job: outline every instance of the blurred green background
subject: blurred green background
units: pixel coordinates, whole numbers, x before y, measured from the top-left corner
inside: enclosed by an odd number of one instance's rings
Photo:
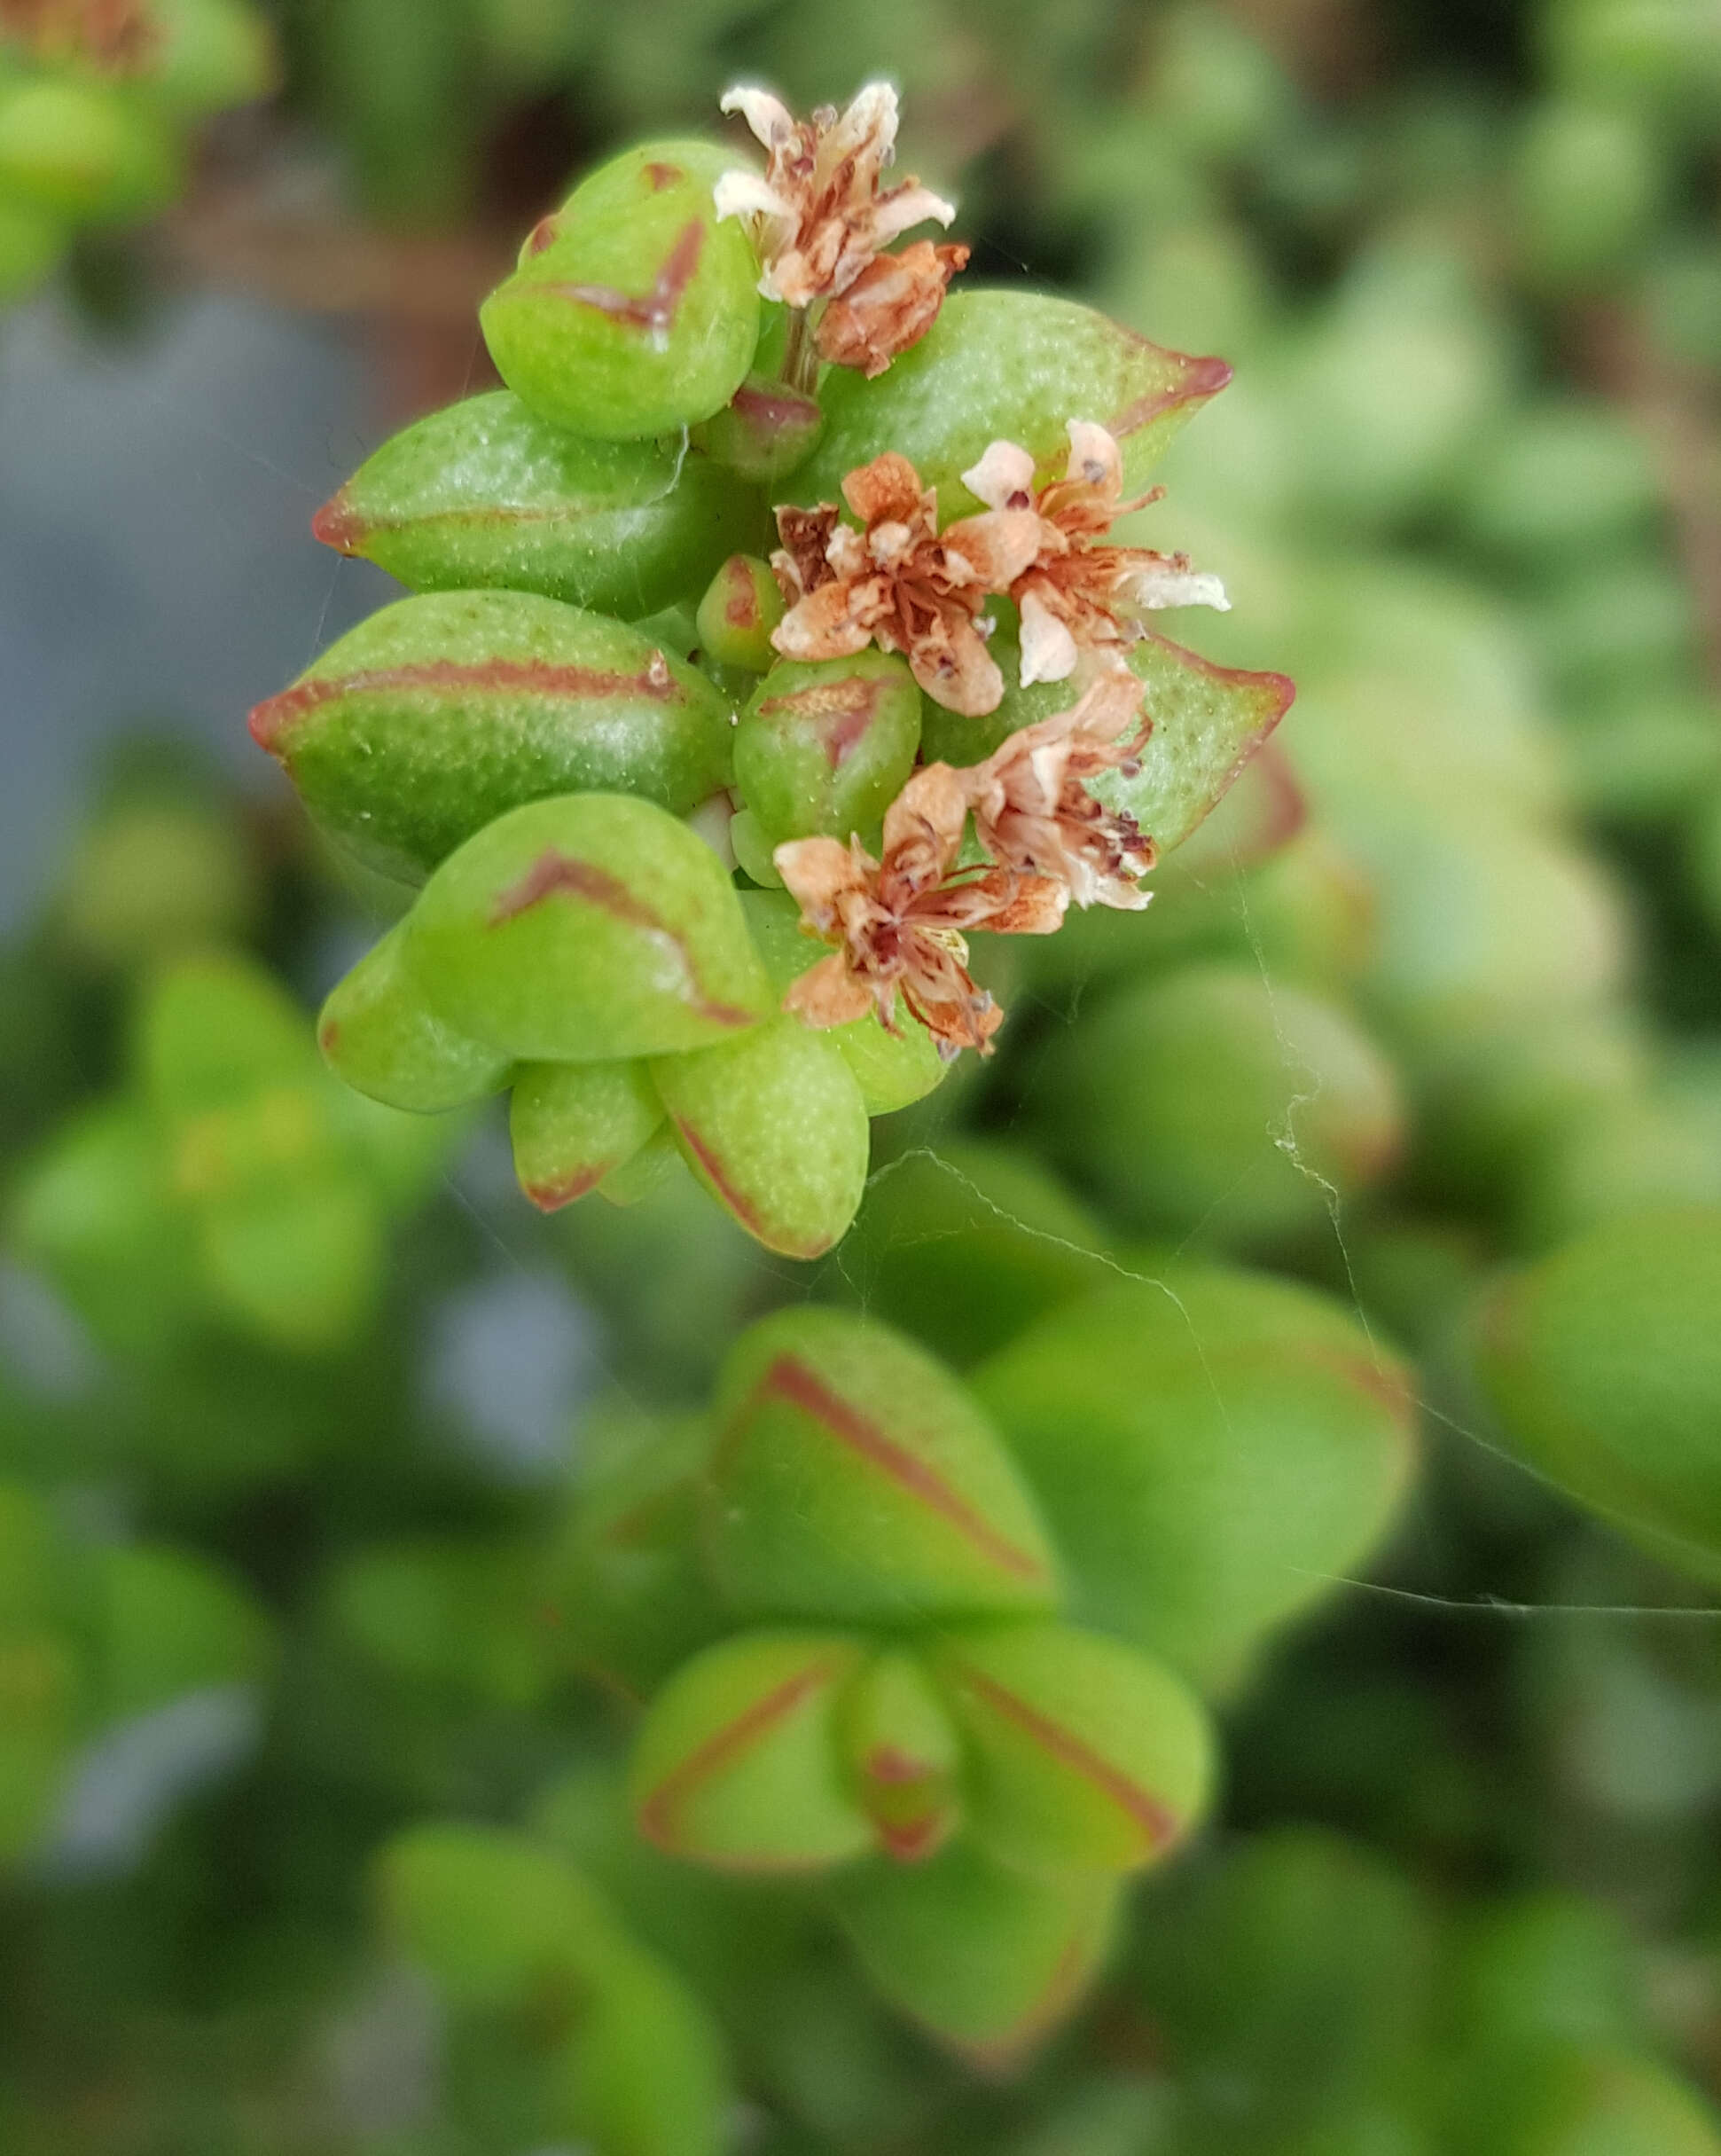
[[[738,2149],[880,2156],[1678,2156],[1721,2143],[1721,1608],[1716,1604],[1721,1249],[1721,10],[1713,0],[1245,0],[1193,5],[1087,0],[657,0],[632,10],[536,0],[238,0],[165,10],[198,69],[26,126],[12,106],[33,13],[0,17],[0,2139],[7,2156],[521,2156],[582,2145],[530,2071],[542,1998],[462,2014],[433,1994],[377,1915],[378,1854],[426,1821],[492,1823],[581,1861],[721,2025],[735,2078],[720,2137]],[[1235,610],[1197,639],[1225,662],[1289,671],[1301,693],[1275,746],[1162,874],[1146,921],[1085,916],[1046,945],[1011,945],[1002,1053],[879,1127],[875,1186],[851,1240],[813,1273],[759,1251],[685,1182],[627,1211],[528,1211],[495,1117],[418,1121],[369,1109],[322,1073],[309,1012],[400,900],[332,859],[243,738],[242,714],[392,586],[313,545],[309,513],[397,425],[490,379],[472,309],[573,172],[634,135],[712,128],[724,87],[762,77],[805,106],[885,72],[904,90],[905,165],[958,197],[978,278],[1069,288],[1162,343],[1229,357],[1237,380],[1175,446],[1153,526],[1226,579]],[[1099,1286],[1213,1258],[1316,1287],[1416,1362],[1424,1459],[1396,1536],[1357,1581],[1303,1580],[1298,1617],[1211,1677],[1228,1760],[1220,1815],[1195,1854],[1144,1887],[1091,2003],[1009,2083],[973,2074],[883,2007],[794,1897],[746,1904],[619,1845],[613,1785],[632,1708],[593,1674],[594,1526],[648,1428],[700,1406],[738,1329],[809,1296],[873,1311],[966,1368]],[[1627,1473],[1584,1423],[1584,1355],[1633,1292],[1646,1375]],[[1513,1363],[1497,1282],[1560,1264],[1564,1322]],[[677,1635],[670,1576],[645,1572],[629,1622]],[[585,2146],[693,2150],[668,2129],[604,2127]]]

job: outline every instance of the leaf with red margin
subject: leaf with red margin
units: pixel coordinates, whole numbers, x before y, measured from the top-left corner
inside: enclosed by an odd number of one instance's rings
[[[967,1789],[972,1831],[998,1859],[1039,1873],[1130,1871],[1157,1861],[1183,1838],[1209,1799],[1215,1748],[1208,1714],[1185,1684],[1167,1667],[1111,1636],[1055,1623],[1029,1622],[969,1628],[943,1635],[928,1650],[927,1661],[968,1747]]]
[[[1156,634],[1150,634],[1127,649],[1129,664],[1146,688],[1144,710],[1154,724],[1134,772],[1107,772],[1090,787],[1097,798],[1133,816],[1163,856],[1188,836],[1214,808],[1273,732],[1295,700],[1295,686],[1285,675],[1223,667]],[[997,711],[980,720],[966,718],[926,703],[922,753],[926,759],[966,765],[981,761],[1014,731],[1072,707],[1078,693],[1068,680],[1016,686],[1016,649],[1000,639],[994,650],[1010,686]]]
[[[929,333],[873,380],[843,369],[832,369],[820,387],[827,426],[817,450],[789,482],[788,492],[797,502],[837,501],[845,474],[889,450],[909,459],[926,484],[938,487],[941,522],[972,513],[982,506],[959,479],[997,438],[1012,440],[1032,451],[1043,480],[1062,475],[1069,452],[1068,421],[1081,419],[1106,425],[1123,443],[1126,489],[1137,488],[1183,423],[1229,382],[1232,370],[1222,359],[1191,357],[1162,349],[1095,310],[1067,299],[1016,291],[965,290],[950,296]]]
[[[638,1831],[649,1841],[672,1854],[724,1870],[767,1872],[807,1871],[850,1860],[874,1846],[874,1829],[846,1784],[838,1737],[838,1708],[843,1690],[864,1665],[868,1653],[862,1642],[837,1633],[763,1632],[739,1635],[705,1650],[681,1668],[653,1702],[638,1735],[629,1776],[630,1798]]]

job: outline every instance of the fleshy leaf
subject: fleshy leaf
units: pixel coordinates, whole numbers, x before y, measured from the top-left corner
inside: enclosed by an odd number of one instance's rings
[[[808,1308],[780,1313],[753,1328],[732,1349],[720,1378],[716,1404],[718,1433],[708,1477],[708,1547],[716,1577],[734,1606],[750,1611],[896,1622],[961,1613],[1039,1611],[1057,1604],[1058,1562],[1017,1468],[973,1397],[939,1362],[894,1330],[846,1313]]]
[[[586,789],[632,793],[682,816],[729,781],[731,725],[730,707],[704,675],[632,627],[528,592],[461,592],[416,596],[379,610],[325,651],[293,686],[256,708],[250,717],[253,737],[280,761],[315,819],[362,860],[403,880],[419,882],[464,840],[505,811],[548,796]]]
[[[589,435],[618,440],[650,436],[708,419],[727,404],[747,373],[757,342],[760,314],[753,251],[737,222],[717,220],[711,190],[733,159],[715,144],[682,140],[642,144],[598,168],[527,239],[517,270],[484,302],[480,322],[503,380],[549,421]]]
[[[697,451],[650,441],[619,443],[584,438],[538,417],[510,392],[501,391],[472,397],[421,419],[379,447],[314,520],[316,536],[344,553],[368,558],[416,592],[501,587],[529,592],[630,619],[643,617],[708,579],[728,553],[756,537],[760,512],[745,488]]]
[[[1073,2011],[1101,1964],[1113,1937],[1119,1895],[1117,1881],[1104,1875],[1054,1882],[1033,1878],[999,1865],[966,1838],[959,1838],[927,1864],[909,1867],[882,1862],[855,1870],[833,1884],[836,1913],[874,1985],[893,2005],[976,2066],[998,2071],[1009,2068]]]
[[[1289,710],[1295,686],[1283,675],[1222,667],[1154,633],[1128,647],[1128,663],[1146,689],[1144,709],[1154,723],[1133,775],[1119,771],[1104,773],[1089,787],[1097,799],[1131,814],[1163,856],[1186,838],[1212,810]],[[994,651],[1005,677],[1006,693],[997,712],[975,721],[927,704],[923,754],[962,766],[979,762],[1017,729],[1069,708],[1077,699],[1068,681],[1018,686],[1018,658],[1014,648],[1000,639]]]
[[[835,1043],[792,1017],[777,1015],[732,1042],[654,1061],[651,1073],[684,1158],[701,1183],[751,1235],[780,1255],[809,1260],[823,1255],[845,1235],[863,1196],[870,1151],[870,1125],[859,1086]]]
[[[492,821],[445,861],[421,894],[408,923],[409,960],[450,1025],[509,1056],[527,1061],[589,1062],[692,1049],[731,1038],[766,1015],[771,993],[729,879],[714,853],[684,825],[653,804],[621,795],[578,794],[529,804]]]
[[[511,1100],[510,1127],[516,1175],[523,1192],[540,1211],[552,1211],[583,1196],[638,1154],[663,1120],[663,1109],[644,1062],[621,1061],[592,1063],[532,1063],[519,1070]]]
[[[1383,1533],[1405,1489],[1412,1462],[1412,1400],[1406,1375],[1337,1303],[1288,1282],[1217,1268],[1177,1268],[1163,1286],[1150,1280],[1107,1288],[1049,1314],[974,1374],[972,1381],[1038,1494],[1070,1569],[1073,1615],[1136,1642],[1205,1683],[1231,1682],[1262,1634],[1318,1596],[1334,1576],[1349,1572]]]
[[[816,1870],[852,1859],[872,1846],[874,1830],[845,1784],[837,1737],[837,1710],[842,1689],[865,1661],[863,1644],[839,1633],[743,1634],[706,1650],[681,1669],[654,1700],[637,1737],[629,1785],[638,1830],[646,1838],[671,1853],[723,1869],[773,1871]]]
[[[960,290],[950,296],[927,335],[875,379],[833,368],[820,386],[827,427],[817,449],[788,483],[798,502],[836,501],[843,475],[889,450],[909,459],[925,484],[937,486],[941,522],[971,514],[982,506],[959,480],[996,439],[1013,441],[1034,454],[1041,482],[1061,475],[1070,451],[1066,424],[1074,418],[1102,423],[1123,444],[1126,488],[1136,488],[1182,423],[1231,380],[1225,362],[1169,352],[1096,311],[1069,300],[1014,291]]]
[[[1056,1623],[997,1625],[943,1634],[930,1645],[928,1661],[966,1740],[972,1832],[1000,1860],[1037,1873],[1126,1872],[1158,1861],[1184,1838],[1209,1799],[1213,1778],[1214,1742],[1207,1714],[1181,1679],[1113,1637]]]
[[[1714,1583],[1721,1580],[1721,1479],[1715,1440],[1721,1403],[1721,1208],[1658,1208],[1609,1222],[1500,1283],[1479,1308],[1473,1329],[1477,1370],[1507,1443],[1536,1468],[1640,1541],[1662,1560]]]
[[[398,923],[343,978],[326,999],[318,1019],[317,1041],[331,1069],[355,1090],[389,1107],[418,1113],[439,1113],[501,1091],[512,1067],[509,1060],[459,1034],[438,1017],[413,981],[405,960],[405,922]]]

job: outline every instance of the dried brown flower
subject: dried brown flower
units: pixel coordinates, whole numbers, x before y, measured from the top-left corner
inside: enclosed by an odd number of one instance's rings
[[[1090,421],[1068,422],[1071,450],[1065,478],[1034,491],[1035,459],[1026,449],[1005,441],[992,443],[979,463],[961,475],[972,492],[998,513],[1033,510],[1041,525],[1034,561],[1008,590],[1021,615],[1021,682],[1065,679],[1074,673],[1083,649],[1115,659],[1117,647],[1143,633],[1132,613],[1197,603],[1227,610],[1229,604],[1218,578],[1193,573],[1186,556],[1103,544],[1114,521],[1159,498],[1159,490],[1127,501],[1122,498],[1122,459],[1117,443],[1106,428]]]
[[[1139,911],[1150,899],[1137,885],[1156,859],[1153,842],[1125,811],[1107,809],[1090,793],[1084,781],[1109,770],[1129,770],[1152,728],[1142,710],[1143,686],[1124,669],[1101,673],[1071,709],[1014,732],[989,759],[962,773],[980,843],[1000,866],[1059,881],[1076,904]]]
[[[881,188],[882,176],[894,159],[898,115],[896,91],[888,82],[865,84],[841,116],[833,106],[818,107],[810,121],[797,122],[777,98],[761,88],[736,87],[721,99],[724,114],[739,112],[769,154],[765,176],[742,170],[723,176],[715,191],[718,216],[737,216],[746,222],[763,266],[759,288],[763,295],[798,309],[849,291],[891,239],[930,219],[948,227],[955,208],[910,176],[894,187]]]
[[[871,379],[884,372],[891,359],[919,341],[938,316],[950,278],[966,265],[971,250],[964,244],[936,244],[923,239],[897,254],[878,255],[842,294],[832,300],[820,317],[817,334],[817,351],[827,362],[861,370]]]
[[[960,774],[939,763],[916,772],[885,816],[881,862],[872,859],[857,840],[811,837],[778,846],[774,863],[802,910],[805,928],[838,948],[791,984],[784,1006],[815,1028],[840,1025],[872,1011],[894,1034],[898,995],[949,1056],[967,1047],[987,1054],[1004,1014],[989,994],[977,987],[966,969],[966,932],[1051,933],[1060,925],[1069,894],[1060,882],[1002,867],[955,870],[967,812],[967,794]]]
[[[834,506],[778,512],[782,546],[771,559],[790,610],[772,635],[773,646],[786,657],[814,660],[849,656],[871,644],[904,654],[924,692],[947,708],[971,717],[996,710],[1005,690],[1002,675],[986,648],[978,617],[986,594],[1009,589],[1036,559],[1042,523],[1033,510],[990,511],[937,531],[935,490],[923,489],[914,467],[900,455],[889,452],[847,475],[842,495],[864,529],[842,522]]]

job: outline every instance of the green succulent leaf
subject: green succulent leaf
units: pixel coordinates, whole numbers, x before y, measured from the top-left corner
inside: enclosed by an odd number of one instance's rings
[[[716,1576],[733,1607],[751,1612],[897,1623],[964,1613],[1038,1611],[1055,1607],[1060,1590],[1057,1558],[1021,1475],[977,1401],[938,1361],[899,1334],[848,1313],[809,1308],[782,1312],[754,1327],[734,1345],[720,1376],[716,1403],[717,1434],[708,1478],[707,1545]]]
[[[1169,352],[1096,311],[1068,300],[1021,292],[963,289],[950,294],[928,333],[872,380],[849,370],[832,370],[820,388],[827,425],[818,448],[794,475],[790,490],[798,502],[837,501],[844,475],[887,451],[906,456],[927,485],[937,487],[941,521],[969,514],[982,506],[959,480],[995,439],[1008,439],[1032,451],[1043,480],[1061,475],[1070,451],[1066,424],[1074,418],[1105,424],[1123,445],[1126,488],[1136,488],[1182,424],[1229,382],[1231,371],[1224,362]]]
[[[251,713],[253,737],[279,760],[314,818],[357,858],[386,874],[415,882],[494,818],[527,802],[575,790],[634,794],[681,816],[729,782],[732,714],[709,679],[637,629],[528,592],[430,592],[381,609],[329,647],[294,685]]]
[[[723,1045],[653,1061],[651,1075],[684,1160],[704,1187],[756,1241],[783,1256],[809,1260],[820,1257],[842,1239],[862,1200],[869,1159],[871,1127],[860,1087],[836,1042],[791,1016],[778,1015]]]
[[[1384,1533],[1404,1491],[1413,1460],[1409,1377],[1335,1302],[1265,1274],[1176,1267],[1163,1280],[1122,1282],[1052,1313],[974,1373],[972,1382],[1037,1491],[1070,1570],[1072,1614],[1160,1655],[1204,1684],[1232,1682],[1262,1635],[1318,1596],[1332,1578],[1349,1572]]]
[[[756,537],[762,512],[746,490],[698,451],[651,441],[617,442],[586,438],[541,418],[508,391],[469,398],[419,420],[377,450],[313,521],[315,535],[343,553],[369,559],[418,592],[501,587],[532,592],[630,620],[647,615],[708,579],[727,554]]]
[[[1120,1893],[1116,1880],[1103,1875],[1055,1881],[1037,1879],[1000,1865],[966,1838],[958,1838],[928,1862],[910,1867],[880,1862],[854,1870],[833,1884],[836,1914],[871,1980],[891,2004],[974,2066],[996,2072],[1010,2069],[1075,2010],[1102,1964],[1113,1940]]]
[[[766,1014],[771,992],[731,882],[712,851],[665,810],[632,796],[592,793],[533,802],[492,821],[442,863],[420,896],[408,923],[407,961],[450,1025],[512,1060],[588,1062],[670,1054],[732,1039]]]
[[[405,921],[397,924],[342,978],[325,1000],[317,1023],[317,1042],[331,1070],[356,1092],[394,1109],[426,1115],[447,1111],[501,1091],[513,1067],[506,1058],[457,1032],[440,1019],[413,979],[408,964]]]
[[[863,1643],[841,1633],[763,1632],[742,1634],[707,1649],[683,1667],[653,1700],[637,1737],[630,1770],[630,1791],[638,1831],[668,1852],[722,1869],[747,1871],[806,1871],[849,1862],[872,1847],[874,1829],[845,1781],[839,1745],[837,1715],[842,1690],[867,1659]]]
[[[1721,1210],[1694,1206],[1655,1209],[1612,1220],[1498,1284],[1480,1305],[1472,1327],[1475,1365],[1506,1443],[1545,1475],[1645,1543],[1659,1558],[1711,1581],[1721,1581],[1721,1468],[1714,1439],[1721,1414]]]
[[[526,239],[518,269],[484,302],[480,318],[492,357],[505,382],[544,419],[581,434],[618,440],[649,436],[708,419],[729,402],[750,368],[760,332],[756,261],[738,222],[718,222],[711,195],[715,183],[736,161],[711,143],[677,140],[643,144],[598,169]]]
[[[1034,1873],[1127,1872],[1156,1862],[1185,1838],[1209,1799],[1214,1778],[1215,1740],[1206,1713],[1178,1676],[1118,1640],[1053,1622],[1021,1622],[940,1634],[928,1649],[928,1661],[967,1745],[966,1788],[972,1832],[999,1860]]]

